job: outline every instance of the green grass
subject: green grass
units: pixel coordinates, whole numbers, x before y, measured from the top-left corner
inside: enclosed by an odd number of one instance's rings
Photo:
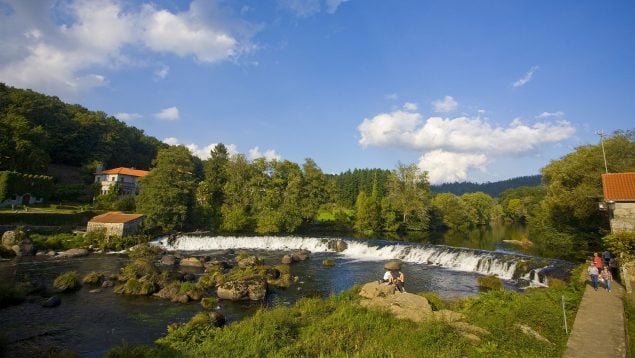
[[[565,296],[568,321],[572,322],[583,292],[583,286],[575,282],[564,288],[533,289],[523,293],[497,290],[460,300],[445,302],[433,293],[421,294],[431,298],[436,308],[448,308],[463,313],[469,323],[487,329],[491,334],[483,336],[481,343],[471,343],[452,326],[442,322],[431,321],[420,323],[396,319],[385,311],[364,309],[359,305],[358,288],[354,288],[327,299],[305,298],[290,307],[278,307],[260,310],[253,316],[231,324],[223,328],[215,328],[204,320],[192,320],[188,324],[170,327],[168,335],[156,341],[155,347],[143,347],[141,356],[154,357],[182,356],[245,357],[333,356],[340,357],[356,356],[363,357],[475,357],[489,356],[498,357],[550,357],[561,356],[566,346],[567,337],[562,323],[561,296]],[[527,325],[551,341],[553,346],[523,334],[513,326],[516,322]],[[138,348],[126,347],[131,350]]]
[[[62,250],[66,250],[72,248],[86,247],[86,246],[90,245],[90,241],[80,234],[67,233],[45,234],[41,234],[35,233],[29,236],[36,248],[41,249]]]

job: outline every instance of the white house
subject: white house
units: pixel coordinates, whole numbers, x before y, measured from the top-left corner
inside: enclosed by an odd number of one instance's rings
[[[119,185],[119,193],[123,195],[137,195],[139,192],[139,179],[147,175],[149,171],[142,170],[131,168],[119,167],[117,168],[99,171],[95,175],[95,183],[100,183],[101,187],[100,194],[107,194],[111,186],[115,184]]]

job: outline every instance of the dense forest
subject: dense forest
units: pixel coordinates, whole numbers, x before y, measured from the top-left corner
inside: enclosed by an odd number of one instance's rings
[[[441,193],[448,192],[457,195],[461,195],[466,193],[483,192],[493,197],[498,197],[503,192],[509,189],[526,186],[537,186],[541,185],[541,175],[534,175],[532,176],[523,176],[500,181],[482,183],[464,182],[446,183],[438,185],[432,185],[431,189],[433,193]]]
[[[46,174],[50,164],[60,164],[83,168],[87,180],[92,179],[90,174],[94,173],[96,163],[102,163],[108,167],[124,166],[148,169],[158,150],[167,146],[155,138],[147,135],[141,130],[127,125],[117,119],[102,112],[90,111],[78,105],[66,104],[56,97],[48,96],[30,90],[18,89],[0,83],[0,135],[3,139],[0,143],[0,169],[35,174]]]

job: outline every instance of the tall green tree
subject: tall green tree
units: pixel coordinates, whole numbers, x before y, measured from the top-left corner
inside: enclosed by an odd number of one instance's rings
[[[12,114],[0,115],[0,136],[2,139],[0,142],[0,170],[8,170],[29,173],[45,173],[50,160],[49,156],[46,150],[46,145],[48,137],[44,129],[40,126],[32,126],[23,116]]]
[[[420,171],[415,164],[405,165],[399,162],[396,169],[392,171],[388,184],[388,197],[393,208],[399,213],[401,225],[407,230],[427,230],[429,222],[428,203],[428,199],[430,195],[430,186],[427,177],[427,173]]]
[[[468,217],[471,225],[476,226],[485,226],[490,224],[492,210],[495,204],[494,199],[488,195],[482,192],[477,192],[473,193],[469,193],[463,194],[460,198],[464,203],[468,213]]]
[[[153,227],[160,227],[164,230],[182,229],[187,227],[190,222],[195,199],[196,182],[194,176],[194,161],[188,149],[183,146],[173,146],[160,150],[155,161],[155,167],[140,181],[141,189],[136,201],[137,210],[146,216],[146,225]]]
[[[599,142],[595,145],[587,145],[579,147],[573,152],[558,160],[553,161],[542,169],[543,183],[545,190],[545,196],[535,217],[530,217],[530,238],[535,241],[542,241],[546,244],[554,244],[559,239],[567,244],[575,241],[578,246],[583,248],[585,244],[599,245],[600,239],[608,228],[608,219],[605,212],[598,211],[597,204],[602,196],[602,187],[601,176],[605,171],[602,148]],[[604,140],[606,159],[609,172],[630,172],[635,171],[635,132],[631,131],[617,132]]]
[[[463,201],[455,195],[451,193],[441,193],[434,196],[432,200],[432,205],[436,214],[440,222],[436,224],[451,229],[464,229],[468,227],[468,214]]]
[[[221,208],[222,221],[221,226],[221,230],[232,232],[244,230],[250,226],[251,222],[251,209],[253,196],[256,195],[252,182],[253,171],[251,165],[243,154],[238,154],[231,157],[227,163],[226,170],[227,179],[223,187],[223,195],[224,199]]]
[[[322,171],[312,159],[306,158],[302,168],[303,179],[302,190],[302,217],[305,222],[309,222],[313,220],[321,205],[325,204],[331,200],[332,190],[328,184],[326,176],[324,175]]]
[[[227,167],[229,160],[229,152],[224,144],[218,143],[210,152],[210,158],[203,162],[204,180],[200,182],[197,191],[197,201],[198,205],[204,208],[205,212],[209,217],[209,222],[212,229],[216,229],[220,227],[222,218],[221,209],[224,199],[224,186],[227,181]]]

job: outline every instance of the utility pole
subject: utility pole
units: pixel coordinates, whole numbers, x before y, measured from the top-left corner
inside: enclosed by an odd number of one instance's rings
[[[605,133],[601,130],[599,131],[597,131],[596,134],[600,136],[601,140],[601,144],[603,155],[604,162],[605,168],[606,173],[608,173],[608,168],[606,158],[605,150],[603,142],[604,136],[605,138]]]

